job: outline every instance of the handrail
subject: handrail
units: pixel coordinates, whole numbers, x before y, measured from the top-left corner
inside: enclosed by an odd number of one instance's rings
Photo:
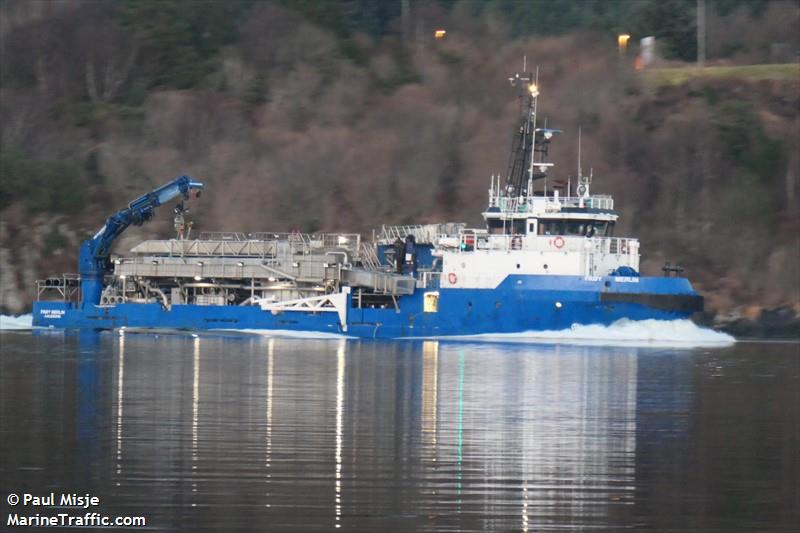
[[[397,239],[403,240],[409,235],[413,235],[418,243],[436,243],[437,239],[443,236],[456,235],[467,226],[463,223],[440,223],[438,224],[400,225],[382,225],[380,230],[375,236],[376,242],[384,243],[388,243]]]
[[[503,195],[491,195],[489,202],[489,206],[499,208],[501,212],[510,213],[526,213],[533,212],[542,208],[546,210],[551,206],[555,209],[559,209],[565,207],[582,207],[612,210],[614,205],[613,197],[609,195],[594,195],[586,197],[568,196],[539,197],[535,196],[529,197],[522,196],[514,197]]]
[[[45,292],[49,292],[53,291],[58,293],[64,302],[80,299],[80,278],[79,274],[65,273],[58,276],[51,276],[45,279],[39,279],[35,280],[37,291],[37,301],[40,301],[42,296]]]

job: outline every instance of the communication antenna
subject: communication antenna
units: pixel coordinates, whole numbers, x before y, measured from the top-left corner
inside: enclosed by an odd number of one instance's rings
[[[579,181],[582,177],[581,158],[581,152],[582,134],[581,127],[579,124],[578,133],[578,154],[577,167],[578,177]]]

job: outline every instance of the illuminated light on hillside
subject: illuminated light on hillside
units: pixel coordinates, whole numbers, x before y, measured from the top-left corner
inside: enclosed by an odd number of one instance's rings
[[[624,52],[627,48],[628,42],[629,41],[631,36],[628,34],[620,34],[618,37],[618,48],[620,52]]]

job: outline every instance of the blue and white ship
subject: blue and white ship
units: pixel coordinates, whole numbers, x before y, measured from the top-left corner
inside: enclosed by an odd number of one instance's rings
[[[579,172],[574,184],[548,183],[548,148],[560,131],[536,126],[539,89],[531,74],[516,75],[509,80],[521,89],[521,117],[506,175],[491,177],[484,229],[454,223],[382,227],[368,243],[357,234],[249,233],[201,233],[193,239],[183,203],[203,190],[203,184],[184,175],[137,199],[107,219],[103,227],[80,247],[79,274],[57,276],[38,281],[32,321],[38,327],[107,329],[126,328],[202,330],[264,330],[272,332],[309,332],[369,338],[437,337],[568,329],[574,325],[608,325],[620,320],[682,319],[702,310],[703,300],[676,268],[665,267],[663,276],[651,277],[639,274],[640,246],[638,239],[614,236],[617,215],[612,197],[591,193],[592,177]],[[153,218],[157,207],[180,197],[174,209],[175,239],[146,241],[135,246],[127,256],[111,256],[113,242],[128,226],[141,224]]]

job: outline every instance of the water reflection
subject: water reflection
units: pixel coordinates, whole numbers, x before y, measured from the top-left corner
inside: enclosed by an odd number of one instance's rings
[[[749,468],[754,480],[765,467],[781,484],[763,490],[782,503],[790,498],[792,437],[752,439],[723,454],[712,453],[704,443],[722,444],[727,430],[702,413],[711,406],[721,411],[734,403],[717,400],[751,390],[787,397],[787,387],[768,387],[739,372],[729,356],[725,375],[706,372],[707,363],[719,356],[630,348],[466,344],[430,341],[399,343],[236,337],[125,334],[89,338],[45,337],[15,350],[24,355],[0,359],[0,404],[4,420],[0,451],[18,471],[0,465],[0,479],[44,489],[91,490],[120,512],[147,512],[153,526],[173,530],[353,529],[367,531],[404,530],[540,530],[693,525],[704,529],[723,522],[719,518],[688,521],[681,510],[689,508],[699,517],[708,508],[725,510],[721,502],[705,505],[706,486],[722,487],[716,468],[719,459],[758,456],[761,441],[782,452],[771,463],[753,462]],[[780,371],[761,370],[754,375],[797,380],[796,364]],[[78,436],[76,446],[51,431],[55,423]],[[728,374],[739,380],[730,390],[718,388]],[[8,446],[10,432],[31,447]],[[796,420],[797,406],[784,402],[784,412]],[[791,513],[771,515],[787,524]]]
[[[119,336],[117,367],[116,422],[116,473],[119,477],[122,473],[122,454],[123,448],[122,431],[123,427],[122,423],[123,417],[124,393],[124,373],[125,351],[125,337],[123,332]],[[119,486],[121,482],[117,481],[115,485]]]
[[[342,501],[342,457],[343,435],[344,401],[345,365],[345,342],[343,339],[339,344],[337,348],[336,403],[335,458],[335,528],[341,528]]]
[[[102,402],[102,389],[100,372],[101,368],[100,354],[97,348],[98,342],[97,335],[92,332],[81,332],[79,339],[79,344],[77,378],[78,383],[77,392],[77,417],[76,434],[83,473],[84,471],[89,479],[93,458],[97,454],[98,443],[98,411],[103,409]]]
[[[567,515],[582,524],[608,515],[608,506],[631,502],[635,484],[637,350],[631,349],[608,355],[590,347],[556,348],[446,344],[435,341],[392,345],[398,352],[385,357],[387,344],[313,341],[299,345],[291,340],[271,338],[263,341],[267,350],[251,350],[245,340],[191,338],[189,471],[181,471],[179,434],[170,435],[169,409],[151,403],[181,390],[180,362],[150,354],[144,345],[153,340],[142,336],[119,335],[117,346],[116,406],[116,486],[133,481],[124,464],[137,464],[139,472],[154,460],[146,453],[123,455],[124,412],[140,440],[169,441],[178,453],[169,466],[191,482],[190,507],[208,507],[220,475],[234,478],[248,462],[249,430],[263,423],[264,499],[256,504],[267,509],[308,506],[311,515],[326,505],[317,490],[324,488],[324,433],[331,432],[332,449],[333,526],[338,529],[366,505],[380,511],[373,520],[386,513],[422,529],[447,525],[537,530]],[[123,409],[127,383],[145,384],[158,374],[175,374],[177,379],[162,382],[148,399],[137,393],[136,409]],[[249,394],[242,394],[242,381],[253,376],[236,368],[246,364],[233,353],[234,346],[251,365],[259,364],[257,353],[264,353],[262,381],[250,382]],[[125,379],[126,343],[137,342],[138,374]],[[251,401],[261,402],[263,421],[236,422]],[[233,449],[223,445],[225,427],[233,427],[241,439]],[[201,375],[201,360],[214,357],[208,378]],[[325,403],[332,402],[333,428],[327,424]],[[168,338],[159,342],[183,345],[188,339]],[[201,405],[209,406],[202,422],[208,429],[201,431]],[[327,353],[332,355],[336,370],[330,373]],[[157,422],[143,427],[143,419],[154,416]],[[200,448],[210,452],[201,463]],[[224,413],[238,411],[232,420]],[[234,471],[220,467],[230,462]]]
[[[197,471],[199,427],[199,389],[200,367],[200,341],[199,337],[194,337],[193,342],[193,362],[192,385],[192,481],[192,492],[197,493]],[[191,506],[196,507],[197,503],[193,501]]]
[[[539,529],[553,524],[559,517],[570,516],[578,523],[588,523],[608,515],[610,506],[632,503],[635,485],[637,359],[635,349],[625,349],[610,355],[589,347],[539,348],[535,354],[528,348],[503,347],[502,355],[490,365],[484,363],[498,348],[481,346],[464,347],[445,345],[439,350],[440,376],[438,417],[439,421],[437,463],[440,471],[452,463],[455,483],[455,512],[459,513],[462,500],[470,502],[471,512],[477,506],[482,514],[491,518],[483,526],[492,528]],[[512,515],[518,516],[516,525],[512,525]]]
[[[267,370],[266,393],[266,458],[265,463],[267,483],[269,483],[272,454],[272,423],[273,401],[273,383],[275,338],[270,338],[267,342]],[[270,493],[269,490],[266,494],[268,502],[264,506],[270,507],[269,499]]]

